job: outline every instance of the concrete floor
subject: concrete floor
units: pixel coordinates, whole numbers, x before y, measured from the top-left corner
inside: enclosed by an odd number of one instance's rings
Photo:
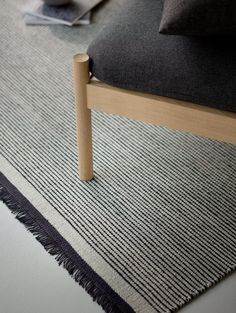
[[[30,233],[25,230],[24,226],[15,219],[7,207],[0,201],[0,313],[76,313],[102,313],[103,311],[78,284],[75,283],[63,268],[59,267],[56,262],[43,248]],[[236,312],[236,273],[218,285],[181,310],[180,313],[232,313]]]

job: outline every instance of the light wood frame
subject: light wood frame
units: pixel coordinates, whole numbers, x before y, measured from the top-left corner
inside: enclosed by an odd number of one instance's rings
[[[144,93],[131,91],[112,87],[101,82],[90,80],[89,67],[89,57],[85,54],[78,54],[74,56],[74,78],[76,106],[77,130],[79,165],[79,174],[81,180],[91,180],[93,176],[92,137],[91,110],[99,111],[127,117],[149,123],[171,128],[182,131],[234,144],[236,144],[236,113],[224,111],[192,103]]]

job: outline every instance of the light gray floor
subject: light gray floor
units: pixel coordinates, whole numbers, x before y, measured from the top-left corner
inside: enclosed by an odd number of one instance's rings
[[[27,232],[24,226],[18,221],[14,217],[8,208],[0,201],[0,313],[97,313],[102,313],[103,311],[81,287],[73,281],[73,280],[63,268],[58,266],[54,258],[50,256],[36,240],[31,233]]]
[[[25,230],[24,226],[15,219],[7,207],[0,201],[0,313],[87,313],[103,313],[102,309],[96,304],[91,299],[83,289],[75,283],[63,268],[57,266],[56,262],[42,247],[29,232]],[[185,313],[232,313],[236,312],[236,273],[212,289],[178,312]]]

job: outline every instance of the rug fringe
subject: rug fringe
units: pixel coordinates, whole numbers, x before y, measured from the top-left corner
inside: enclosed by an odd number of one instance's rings
[[[31,217],[30,212],[24,209],[18,202],[13,195],[9,193],[7,189],[3,187],[0,187],[0,199],[7,205],[10,210],[20,222],[24,224],[25,226],[35,237],[43,246],[50,255],[54,256],[59,265],[66,269],[70,275],[80,285],[92,296],[93,300],[97,302],[103,308],[106,313],[123,313],[115,304],[111,302],[107,295],[97,286],[95,284],[91,279],[87,277],[86,273],[81,270],[65,252],[53,238],[48,233],[35,219]]]

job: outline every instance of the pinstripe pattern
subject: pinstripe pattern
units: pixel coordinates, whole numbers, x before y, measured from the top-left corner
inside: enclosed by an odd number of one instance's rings
[[[77,175],[77,164],[75,130],[70,60],[72,55],[79,50],[84,50],[97,31],[95,26],[77,29],[70,29],[61,27],[45,28],[25,28],[17,14],[15,1],[4,1],[5,8],[1,13],[0,77],[1,107],[0,125],[1,129],[1,151],[9,161],[54,207],[99,255],[103,257],[105,267],[107,263],[144,299],[158,312],[169,312],[175,310],[218,281],[236,267],[236,147],[165,129],[99,113],[93,113],[95,170],[96,180],[86,183],[80,182]],[[109,15],[112,8],[123,3],[118,0],[104,7],[104,16]],[[104,17],[97,15],[98,28],[102,27],[100,22]],[[9,14],[3,15],[5,10],[15,19],[9,22]]]

